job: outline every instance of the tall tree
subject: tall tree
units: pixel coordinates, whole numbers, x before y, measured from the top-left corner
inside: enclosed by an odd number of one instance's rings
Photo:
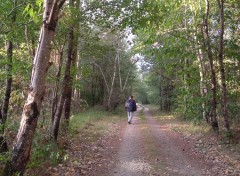
[[[72,80],[74,77],[71,72],[73,71],[72,66],[73,65],[75,65],[76,57],[76,43],[73,42],[76,41],[76,37],[74,34],[74,28],[73,24],[69,27],[68,42],[68,48],[67,59],[66,64],[64,77],[62,91],[57,107],[56,111],[52,125],[51,130],[51,138],[57,140],[59,129],[60,120],[62,115],[63,108],[65,105],[64,112],[66,123],[68,123],[70,115],[71,102],[72,92]],[[74,0],[71,0],[69,5],[72,7],[74,7]]]
[[[7,143],[4,134],[4,128],[7,118],[9,106],[10,96],[11,96],[12,82],[12,77],[13,55],[13,44],[12,39],[8,39],[10,40],[6,41],[7,60],[6,69],[6,75],[5,93],[2,108],[0,122],[1,130],[0,135],[1,133],[0,140],[0,153],[3,152],[5,152],[7,149]],[[17,1],[14,1],[13,4],[12,13],[10,14],[11,18],[11,26],[13,26],[16,20],[17,11],[16,7],[17,5]],[[13,38],[12,36],[11,38]]]
[[[224,126],[227,131],[231,130],[230,129],[228,113],[227,100],[227,91],[225,73],[224,64],[223,60],[224,60],[224,23],[224,0],[217,0],[219,10],[220,28],[219,41],[218,56],[218,60],[220,69],[221,83],[222,98],[221,105],[222,113],[224,120]]]
[[[204,25],[203,33],[204,31],[205,45],[207,49],[207,53],[209,61],[211,72],[211,86],[212,94],[211,107],[210,116],[210,120],[212,127],[215,131],[218,131],[219,129],[217,118],[216,109],[217,111],[217,99],[216,101],[217,92],[216,85],[217,87],[216,74],[214,64],[214,60],[213,56],[212,49],[210,41],[209,30],[209,24],[208,20],[209,20],[210,7],[209,0],[205,0],[206,6],[205,17],[203,27]]]
[[[69,31],[72,31],[68,34],[71,35],[71,39],[69,41],[68,58],[71,58],[71,69],[68,87],[67,90],[66,97],[64,105],[64,117],[66,125],[68,128],[70,117],[71,110],[73,91],[73,85],[74,79],[76,75],[76,65],[77,57],[78,39],[77,32],[75,32],[73,31],[77,31],[78,27],[78,23],[76,23],[77,25],[75,25],[73,24]],[[80,0],[71,0],[70,3],[71,7],[74,9],[81,10],[80,7]],[[74,11],[72,14],[72,19],[74,16]]]
[[[32,71],[31,81],[29,89],[28,97],[25,103],[23,111],[22,118],[21,122],[13,149],[11,159],[4,169],[3,173],[6,175],[14,175],[18,173],[23,176],[28,161],[30,156],[32,142],[35,131],[44,94],[45,88],[46,73],[49,67],[49,61],[51,49],[51,42],[55,34],[55,30],[58,22],[59,16],[60,11],[65,1],[66,0],[55,0],[57,1],[49,0],[45,0],[44,5],[43,22],[41,30],[39,39],[39,43],[34,60],[34,65]]]

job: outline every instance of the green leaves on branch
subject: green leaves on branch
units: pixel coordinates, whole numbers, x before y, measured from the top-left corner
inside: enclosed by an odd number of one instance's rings
[[[27,4],[23,12],[23,13],[26,17],[27,15],[31,17],[35,23],[37,23],[41,20],[39,19],[42,19],[42,16],[38,15],[42,12],[43,8],[42,9],[43,4],[43,0],[38,0],[34,3],[31,3]]]

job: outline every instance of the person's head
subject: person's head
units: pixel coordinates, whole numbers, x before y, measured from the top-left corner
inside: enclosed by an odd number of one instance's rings
[[[131,99],[133,99],[133,96],[130,96]]]

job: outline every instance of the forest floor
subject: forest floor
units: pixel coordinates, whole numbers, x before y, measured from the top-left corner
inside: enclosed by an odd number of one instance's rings
[[[240,167],[239,144],[228,144],[228,142],[222,140],[216,135],[192,132],[184,132],[188,126],[177,119],[166,116],[160,118],[146,107],[138,109],[134,116],[132,124],[128,124],[124,121],[109,123],[107,127],[107,131],[102,136],[93,131],[95,124],[90,124],[75,137],[70,140],[67,148],[68,160],[55,166],[44,166],[44,169],[37,170],[28,173],[28,175],[75,176],[81,175],[92,176],[147,176],[154,175],[158,176],[167,175],[195,176],[208,175],[216,175],[220,176],[231,175],[240,175]]]

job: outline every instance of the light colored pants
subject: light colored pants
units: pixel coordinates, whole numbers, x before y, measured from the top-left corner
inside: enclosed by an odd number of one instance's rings
[[[133,117],[134,112],[127,112],[128,114],[128,122],[132,122],[131,121]]]

